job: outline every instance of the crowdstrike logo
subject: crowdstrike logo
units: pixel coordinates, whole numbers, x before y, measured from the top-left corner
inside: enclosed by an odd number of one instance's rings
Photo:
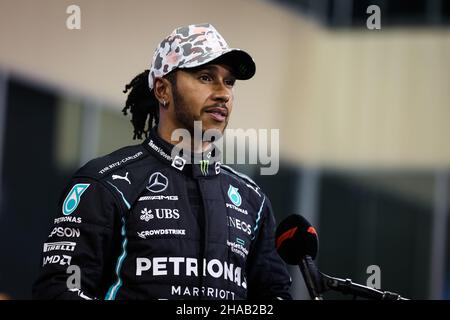
[[[137,232],[137,234],[140,238],[145,239],[152,237],[163,235],[180,235],[184,236],[185,234],[185,229],[157,229],[153,230],[148,230]]]
[[[161,192],[167,189],[168,185],[168,180],[166,176],[159,172],[155,172],[150,176],[148,184],[147,189],[148,190],[152,192],[157,193]]]

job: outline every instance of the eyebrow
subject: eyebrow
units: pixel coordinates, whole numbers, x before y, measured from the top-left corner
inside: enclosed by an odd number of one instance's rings
[[[218,67],[214,65],[206,65],[202,66],[199,66],[199,70],[198,68],[199,71],[203,70],[216,71],[218,70]]]
[[[218,69],[219,68],[215,65],[210,65],[210,64],[208,65],[204,65],[189,69],[185,69],[185,71],[191,70],[190,71],[193,73],[197,73],[203,71],[217,71]],[[235,77],[231,69],[227,68],[226,68],[230,74],[231,77],[235,78]]]

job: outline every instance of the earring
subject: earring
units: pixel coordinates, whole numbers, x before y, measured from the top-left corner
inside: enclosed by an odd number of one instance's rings
[[[163,108],[166,108],[166,102],[164,98],[162,101]]]

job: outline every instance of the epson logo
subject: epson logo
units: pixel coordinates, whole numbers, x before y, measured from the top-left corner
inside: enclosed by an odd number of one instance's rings
[[[44,246],[43,251],[45,252],[61,250],[62,251],[74,251],[75,249],[76,243],[74,242],[54,242],[52,243],[44,243]]]
[[[58,237],[76,238],[80,237],[80,231],[78,228],[60,227],[55,227],[51,232],[49,236],[50,237],[52,237],[56,235]]]
[[[47,264],[53,264],[66,265],[70,265],[72,256],[62,255],[63,256],[58,255],[54,255],[52,256],[47,256],[43,258],[43,265],[41,266],[45,266]]]
[[[159,195],[157,196],[144,196],[140,197],[138,201],[148,201],[161,200],[178,201],[178,196],[167,196]]]
[[[235,228],[239,230],[241,230],[249,235],[251,234],[251,225],[247,223],[236,218],[230,217],[228,217],[228,221],[227,222],[228,226],[234,227]]]
[[[198,277],[199,273],[198,261],[196,258],[178,257],[165,257],[141,258],[139,256],[136,260],[136,276],[141,276],[146,273],[153,277],[160,276],[184,276],[189,277],[193,276]],[[237,267],[232,263],[224,262],[217,259],[207,260],[203,258],[203,276],[209,276],[215,278],[221,278],[236,284],[237,286],[245,288],[247,287],[245,277],[242,276],[242,271],[241,267]]]

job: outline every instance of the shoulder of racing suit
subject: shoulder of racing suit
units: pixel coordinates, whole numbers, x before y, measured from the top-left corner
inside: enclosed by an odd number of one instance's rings
[[[91,160],[78,170],[73,176],[73,178],[86,178],[100,183],[108,189],[119,201],[122,205],[124,210],[128,210],[132,205],[148,181],[149,169],[165,165],[158,161],[145,147],[143,143],[138,145],[128,146],[117,150],[107,155]]]
[[[223,173],[228,175],[230,176],[241,183],[243,183],[249,188],[256,192],[260,197],[264,195],[263,194],[260,188],[251,178],[244,174],[234,169],[227,165],[221,164],[221,168]]]
[[[88,162],[77,171],[73,176],[80,177],[85,176],[96,180],[100,180],[117,172],[124,168],[130,167],[131,165],[148,157],[149,153],[141,144],[138,145],[128,146],[121,148],[106,155],[93,159]]]

